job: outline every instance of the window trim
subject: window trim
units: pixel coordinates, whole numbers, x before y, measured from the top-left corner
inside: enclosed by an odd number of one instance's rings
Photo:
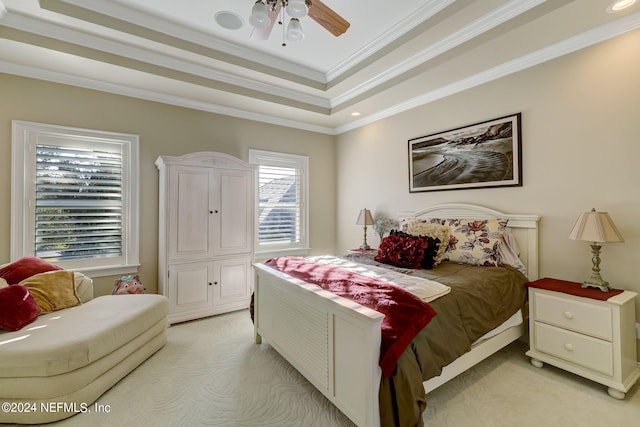
[[[269,151],[254,149],[249,149],[249,163],[260,165],[281,166],[290,167],[294,164],[300,171],[301,180],[300,191],[300,206],[301,210],[300,215],[301,220],[300,229],[300,241],[296,243],[271,243],[267,245],[261,245],[259,239],[259,225],[258,211],[260,195],[259,192],[259,167],[257,170],[256,180],[255,239],[255,254],[266,258],[285,254],[290,255],[305,255],[309,253],[309,171],[309,160],[308,156]]]
[[[10,257],[12,262],[24,256],[34,256],[34,248],[29,244],[35,240],[35,152],[34,147],[39,137],[67,138],[88,145],[98,143],[103,144],[117,144],[122,148],[123,171],[123,221],[122,234],[123,256],[116,258],[99,258],[87,260],[64,261],[56,262],[59,267],[83,272],[95,277],[135,273],[140,265],[139,260],[139,136],[137,135],[77,128],[55,125],[13,120],[12,128],[11,240]]]

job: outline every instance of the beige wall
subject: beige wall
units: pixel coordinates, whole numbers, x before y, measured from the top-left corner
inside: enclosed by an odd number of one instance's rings
[[[570,241],[567,237],[579,214],[592,208],[609,212],[625,239],[625,243],[604,245],[602,252],[602,276],[614,286],[640,292],[640,282],[636,277],[640,256],[640,64],[640,31],[636,31],[558,59],[338,136],[337,158],[338,184],[338,249],[343,251],[358,246],[362,240],[362,227],[354,225],[359,210],[366,206],[375,212],[394,216],[398,211],[417,210],[435,203],[452,202],[474,203],[511,213],[534,213],[540,215],[540,276],[579,281],[586,279],[591,273],[591,254],[587,242]],[[522,112],[523,187],[408,193],[407,139],[510,114]],[[369,232],[371,243],[379,243],[375,233]],[[637,315],[640,320],[640,298],[637,298]]]
[[[137,134],[141,136],[141,277],[151,292],[157,290],[157,172],[154,162],[158,155],[177,155],[198,151],[219,151],[246,159],[249,147],[310,155],[311,239],[313,253],[343,252],[362,243],[362,228],[354,224],[359,210],[364,207],[389,215],[442,202],[469,202],[513,213],[536,213],[540,215],[540,275],[580,281],[589,276],[591,265],[588,243],[567,240],[568,233],[579,214],[593,207],[610,213],[627,242],[603,247],[602,275],[615,286],[640,292],[640,284],[635,277],[635,268],[640,262],[640,166],[640,86],[636,76],[640,74],[640,31],[635,31],[595,46],[336,137],[270,125],[89,90],[0,74],[0,182],[2,187],[0,217],[0,262],[9,261],[11,119],[23,120]],[[408,193],[407,139],[517,112],[522,112],[524,187]],[[97,294],[110,293],[113,278],[96,279]],[[377,244],[377,237],[370,231],[369,242]],[[640,299],[636,304],[640,320]]]
[[[0,189],[0,203],[4,208],[0,210],[0,263],[8,262],[10,254],[11,119],[135,134],[140,135],[141,266],[139,270],[143,283],[149,292],[157,292],[158,180],[158,173],[154,162],[159,155],[179,155],[199,151],[219,151],[247,160],[249,147],[310,156],[310,191],[313,196],[310,201],[310,239],[314,254],[335,251],[335,137],[266,124],[89,90],[8,75],[0,74]],[[95,278],[97,295],[110,293],[115,277]]]

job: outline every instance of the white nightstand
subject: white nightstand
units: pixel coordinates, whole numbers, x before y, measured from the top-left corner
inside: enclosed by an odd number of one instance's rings
[[[583,289],[579,283],[550,279],[541,279],[529,283],[530,339],[530,350],[525,354],[532,358],[531,363],[537,367],[542,367],[544,362],[608,386],[608,394],[617,399],[624,399],[626,393],[640,377],[640,371],[638,367],[635,328],[635,301],[636,293],[628,291],[611,290],[618,293],[603,301],[595,298],[607,298],[608,294],[593,288]]]

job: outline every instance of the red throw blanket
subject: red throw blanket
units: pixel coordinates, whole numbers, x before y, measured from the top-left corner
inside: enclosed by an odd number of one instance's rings
[[[389,377],[394,373],[398,359],[414,338],[430,321],[437,314],[431,306],[411,293],[396,285],[380,280],[355,273],[339,267],[313,262],[301,257],[278,257],[268,260],[265,264],[289,275],[320,287],[337,295],[354,301],[362,305],[384,314],[381,335],[382,339],[381,348],[380,366],[385,377]]]

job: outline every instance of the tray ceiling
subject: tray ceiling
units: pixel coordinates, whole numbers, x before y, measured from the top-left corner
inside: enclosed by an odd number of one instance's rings
[[[248,19],[254,0],[0,0],[0,72],[42,79],[245,118],[332,134],[337,134],[570,53],[640,27],[640,3],[616,14],[606,12],[611,0],[406,0],[395,2],[376,0],[322,1],[351,24],[346,33],[336,38],[308,16],[300,19],[306,39],[283,46],[283,29],[277,23],[266,41],[252,40]],[[225,29],[215,19],[219,12],[238,19],[238,29]]]

